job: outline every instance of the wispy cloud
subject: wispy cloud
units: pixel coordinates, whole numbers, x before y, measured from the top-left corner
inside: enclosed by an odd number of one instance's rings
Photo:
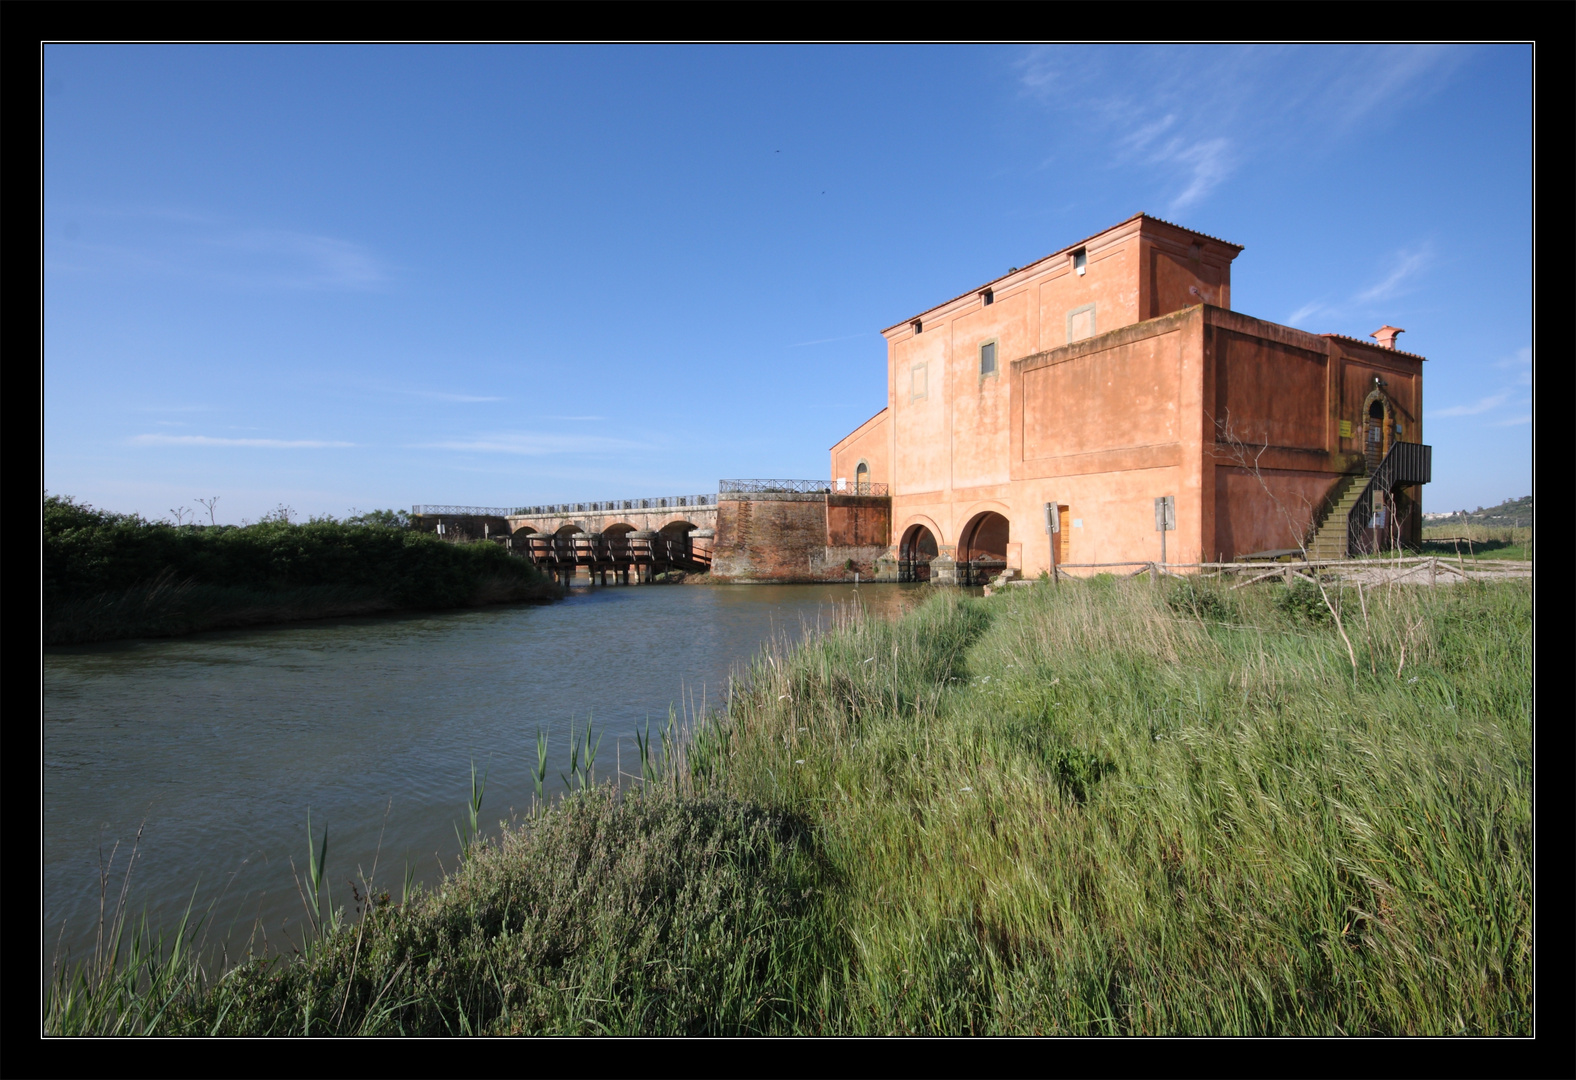
[[[154,446],[186,446],[245,447],[279,449],[304,449],[353,447],[355,443],[340,441],[312,440],[286,440],[263,438],[236,438],[195,435],[173,435],[161,433],[149,433],[132,437],[130,441],[133,445]]]
[[[497,433],[474,436],[470,438],[415,444],[415,448],[448,450],[475,453],[494,453],[530,456],[548,456],[562,454],[605,454],[654,449],[649,445],[629,440],[596,435],[575,434],[567,435],[532,433]]]
[[[1473,403],[1449,407],[1431,412],[1429,416],[1437,418],[1479,415],[1496,408],[1508,401],[1513,393],[1508,390],[1499,393],[1484,397]]]
[[[1287,325],[1297,326],[1307,319],[1324,310],[1326,305],[1320,301],[1311,301],[1287,316],[1285,321]]]
[[[1531,351],[1530,346],[1524,346],[1511,356],[1502,359],[1495,364],[1495,368],[1516,370],[1517,374],[1517,386],[1531,386]]]
[[[1202,203],[1250,160],[1295,150],[1304,155],[1329,149],[1363,122],[1377,121],[1442,86],[1471,50],[1461,46],[1125,46],[1098,48],[1079,46],[1039,46],[1024,51],[1018,64],[1020,94],[1090,130],[1084,141],[1106,146],[1107,166],[1145,168],[1154,178],[1157,200],[1174,212]]]
[[[47,234],[45,270],[56,273],[128,274],[193,278],[234,287],[317,291],[366,290],[383,286],[392,277],[390,267],[366,246],[349,239],[300,230],[263,226],[206,214],[164,209],[116,209],[62,207],[51,214],[68,219],[66,229]]]
[[[507,400],[502,396],[479,395],[430,391],[412,392],[419,396],[442,401],[461,403],[480,403],[501,402]]]
[[[552,416],[545,416],[541,419],[557,421],[583,422],[604,421],[608,418],[604,416],[577,416],[556,415]]]
[[[1431,247],[1426,244],[1417,249],[1397,252],[1385,277],[1373,286],[1357,294],[1354,299],[1361,304],[1390,299],[1403,292],[1403,287],[1429,263],[1432,254]]]
[[[1497,422],[1492,426],[1499,427],[1504,427],[1519,426],[1525,424],[1530,424],[1532,420],[1530,413]]]
[[[857,338],[863,338],[871,335],[861,333],[830,338],[812,340],[787,345],[786,348],[797,348],[844,341],[853,340]]]

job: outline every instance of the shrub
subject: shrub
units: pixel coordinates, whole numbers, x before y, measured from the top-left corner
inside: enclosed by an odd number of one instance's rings
[[[1299,578],[1289,587],[1282,586],[1275,600],[1276,607],[1294,620],[1316,623],[1322,623],[1330,620],[1330,612],[1318,587],[1311,582]]]
[[[1191,578],[1175,581],[1166,597],[1167,604],[1173,611],[1206,621],[1225,622],[1236,618],[1236,609],[1232,601],[1215,586]]]

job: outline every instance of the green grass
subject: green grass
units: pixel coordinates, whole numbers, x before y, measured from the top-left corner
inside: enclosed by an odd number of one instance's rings
[[[393,1032],[1253,1034],[1523,1034],[1531,1032],[1530,589],[1525,582],[1334,593],[1338,616],[1283,599],[1279,583],[1239,590],[1102,580],[1009,590],[987,599],[942,591],[895,623],[857,616],[799,647],[763,651],[723,714],[709,718],[639,795],[587,790],[482,845],[441,888],[401,905],[386,902],[324,936],[304,959],[249,962],[210,984],[188,950],[178,979],[147,963],[136,1000],[101,987],[127,986],[126,962],[55,980],[47,1016],[50,1031],[99,1031],[132,1015],[131,1028],[167,1032]]]
[[[1533,529],[1529,527],[1505,527],[1468,523],[1424,526],[1421,554],[1448,556],[1452,558],[1528,560],[1533,559]]]

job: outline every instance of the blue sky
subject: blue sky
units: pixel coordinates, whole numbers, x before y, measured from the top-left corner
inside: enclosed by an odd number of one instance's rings
[[[1425,355],[1425,437],[1436,449],[1427,510],[1483,506],[1531,491],[1531,57],[1527,47],[234,47],[50,46],[45,68],[45,480],[48,490],[156,518],[218,494],[218,521],[252,520],[282,502],[302,516],[428,502],[494,505],[714,491],[718,477],[822,477],[829,445],[885,404],[884,327],[1141,210],[1246,245],[1232,272],[1235,309],[1309,330],[1364,336],[1385,322],[1408,329],[1399,346]]]

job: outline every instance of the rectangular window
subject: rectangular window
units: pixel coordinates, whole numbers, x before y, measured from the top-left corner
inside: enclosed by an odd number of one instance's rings
[[[911,366],[911,400],[922,400],[928,396],[927,375],[927,365],[923,363],[917,363]]]
[[[997,341],[984,342],[980,347],[980,376],[992,375],[996,373],[996,359]]]
[[[990,305],[994,302],[993,290],[989,289],[982,290],[981,296],[983,305]]]

